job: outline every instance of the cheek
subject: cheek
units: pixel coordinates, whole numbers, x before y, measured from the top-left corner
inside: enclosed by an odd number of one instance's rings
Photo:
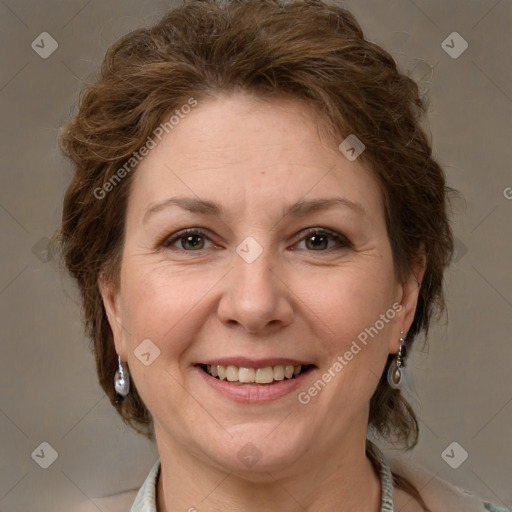
[[[187,405],[187,396],[183,394],[181,385],[182,377],[181,361],[203,323],[197,321],[198,315],[204,314],[204,306],[201,299],[213,283],[205,282],[201,285],[192,277],[180,273],[138,263],[134,257],[133,263],[126,260],[121,282],[124,330],[128,348],[128,362],[132,378],[144,403],[158,418],[165,417],[177,427],[181,423],[182,411]],[[145,347],[145,353],[150,353],[148,365],[140,356],[142,352],[141,347]]]
[[[303,287],[309,304],[313,306],[315,312],[333,338],[332,334],[340,334],[342,338],[355,337],[366,328],[371,326],[392,306],[393,290],[393,281],[389,271],[384,268],[375,266],[374,268],[354,268],[337,269],[330,274],[322,287],[308,288]]]
[[[165,264],[149,265],[134,258],[130,263],[127,258],[123,273],[124,281],[121,286],[123,299],[123,318],[129,346],[132,351],[145,339],[150,339],[157,345],[169,365],[179,364],[179,360],[203,325],[203,320],[208,314],[210,296],[221,276],[216,272],[193,272],[187,269],[178,270]]]
[[[361,397],[356,402],[363,402],[371,397],[377,385],[387,357],[389,335],[395,313],[393,307],[393,283],[391,271],[386,273],[384,268],[375,266],[374,270],[368,269],[354,269],[333,273],[329,280],[329,284],[311,298],[310,303],[315,303],[314,310],[320,320],[315,322],[321,330],[318,341],[322,345],[326,355],[324,371],[329,371],[330,376],[324,376],[333,384],[326,396],[333,407],[352,408],[349,397]]]

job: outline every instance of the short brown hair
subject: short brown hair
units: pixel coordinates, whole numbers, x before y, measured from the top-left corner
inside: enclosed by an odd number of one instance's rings
[[[78,113],[61,132],[61,148],[74,164],[74,175],[65,195],[60,241],[64,262],[81,290],[88,334],[93,339],[99,382],[125,422],[151,438],[152,420],[134,385],[128,397],[120,405],[114,402],[113,380],[117,355],[97,283],[102,272],[117,283],[123,243],[126,206],[133,173],[129,173],[100,200],[93,191],[101,189],[142,145],[162,121],[192,97],[199,101],[223,93],[243,91],[268,100],[284,95],[305,101],[324,118],[339,141],[354,133],[366,146],[361,158],[377,179],[383,194],[387,229],[393,253],[395,271],[401,280],[410,274],[414,260],[424,249],[427,261],[414,320],[407,337],[409,347],[419,333],[427,334],[433,314],[445,311],[443,274],[453,255],[453,237],[448,217],[449,193],[456,192],[446,185],[443,170],[433,158],[431,143],[420,123],[428,108],[414,81],[399,71],[393,58],[379,46],[366,40],[357,21],[347,10],[315,0],[288,2],[276,0],[192,0],[168,12],[156,25],[131,32],[108,49],[98,79],[82,91]],[[371,402],[369,422],[379,434],[403,443],[410,450],[418,441],[418,426],[414,412],[400,392],[387,385],[386,372],[394,355],[390,356]]]

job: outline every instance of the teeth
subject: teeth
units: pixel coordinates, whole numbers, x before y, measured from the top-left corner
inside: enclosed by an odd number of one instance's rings
[[[255,382],[256,371],[252,368],[246,368],[240,367],[238,370],[238,378],[239,382],[246,383],[250,383]]]
[[[273,379],[279,381],[283,380],[285,376],[285,367],[282,365],[278,365],[273,368]]]
[[[266,383],[271,383],[274,379],[273,367],[264,367],[264,368],[260,368],[256,370],[256,374],[255,381],[257,383],[265,384]]]
[[[297,376],[301,373],[302,366],[282,365],[277,365],[273,367],[256,368],[238,367],[230,365],[226,366],[220,365],[207,365],[206,368],[207,373],[222,380],[226,380],[230,382],[268,384],[274,381],[281,381],[285,379],[290,379]]]
[[[238,381],[238,368],[234,366],[227,366],[226,368],[226,372],[225,372],[227,380],[231,382]]]

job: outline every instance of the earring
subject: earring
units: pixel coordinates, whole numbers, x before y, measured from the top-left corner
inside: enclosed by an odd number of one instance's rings
[[[117,403],[128,395],[130,386],[130,379],[129,375],[128,370],[123,368],[121,361],[121,358],[118,354],[118,368],[116,371],[114,378],[114,386],[116,393],[116,401]]]
[[[401,369],[405,367],[404,359],[406,355],[406,340],[402,337],[400,337],[401,346],[400,346],[398,354],[393,360],[388,370],[387,379],[390,386],[395,389],[400,388],[403,383],[405,373],[403,369]],[[401,331],[401,335],[403,335],[403,331]]]

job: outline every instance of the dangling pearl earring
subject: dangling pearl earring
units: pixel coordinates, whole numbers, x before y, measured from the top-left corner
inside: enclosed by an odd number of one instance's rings
[[[128,395],[130,386],[130,379],[129,375],[128,370],[123,368],[121,361],[121,358],[118,354],[118,368],[116,371],[114,378],[114,386],[116,393],[116,401],[117,403]]]
[[[402,369],[405,365],[403,358],[404,359],[406,355],[406,340],[402,337],[400,337],[401,346],[400,346],[398,354],[393,360],[388,370],[387,379],[390,386],[395,389],[400,388],[403,383],[404,379],[404,370]],[[403,331],[401,331],[401,335],[403,335]]]

